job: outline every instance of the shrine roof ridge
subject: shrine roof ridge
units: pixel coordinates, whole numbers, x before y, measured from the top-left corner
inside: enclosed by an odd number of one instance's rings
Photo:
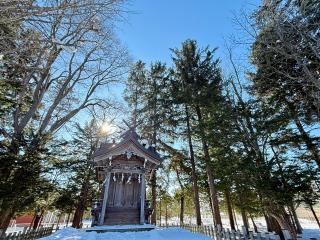
[[[95,157],[101,156],[107,154],[113,150],[119,148],[120,148],[130,141],[134,143],[138,148],[138,149],[142,151],[146,154],[155,159],[158,161],[162,161],[160,155],[156,152],[154,147],[150,146],[151,147],[147,148],[142,144],[139,142],[140,137],[134,130],[130,129],[120,136],[123,138],[120,142],[116,143],[102,143],[99,148],[95,151],[94,156]]]

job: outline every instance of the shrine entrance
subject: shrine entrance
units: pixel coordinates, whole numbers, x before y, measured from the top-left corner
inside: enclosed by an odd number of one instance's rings
[[[109,187],[109,191],[106,210],[104,223],[105,225],[124,224],[140,224],[140,210],[141,200],[140,196],[141,188],[140,184],[141,180],[141,175],[139,181],[139,176],[134,176],[121,173],[114,173],[111,179]]]
[[[107,207],[119,207],[137,209],[140,207],[140,185],[138,181],[138,179],[131,179],[131,183],[126,183],[124,179],[124,181],[111,181],[109,188],[110,188],[109,192],[109,196],[108,200]]]
[[[150,206],[146,206],[146,180],[150,178],[153,172],[161,162],[161,160],[154,147],[142,142],[136,132],[132,129],[124,133],[122,139],[119,143],[103,143],[95,153],[94,161],[96,168],[97,179],[102,184],[101,198],[99,206],[99,216],[96,225],[138,224],[143,224],[147,222],[150,214]]]

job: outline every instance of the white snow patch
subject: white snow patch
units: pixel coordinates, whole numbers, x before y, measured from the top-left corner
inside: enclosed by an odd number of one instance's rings
[[[71,228],[66,228],[61,230],[60,230],[53,234],[47,237],[40,239],[45,240],[54,240],[58,239],[63,240],[130,240],[175,240],[179,239],[188,240],[210,240],[210,238],[200,234],[190,233],[192,232],[179,228],[158,228],[150,231],[136,232],[126,232],[122,233],[116,232],[101,233],[91,232],[85,232],[85,230],[78,230]]]

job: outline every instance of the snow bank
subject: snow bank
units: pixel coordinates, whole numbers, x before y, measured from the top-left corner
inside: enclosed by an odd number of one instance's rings
[[[138,232],[126,232],[122,233],[116,232],[103,233],[89,232],[85,232],[85,230],[78,230],[71,228],[64,228],[66,229],[59,230],[55,233],[49,236],[41,239],[44,240],[54,240],[58,239],[65,240],[176,240],[180,239],[187,240],[210,240],[210,238],[200,234],[195,234],[183,229],[179,228],[163,228],[155,229],[150,231]]]

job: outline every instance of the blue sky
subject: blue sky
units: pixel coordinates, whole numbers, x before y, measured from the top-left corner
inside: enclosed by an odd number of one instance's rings
[[[200,46],[210,45],[212,47],[218,47],[217,56],[224,58],[223,46],[225,41],[231,34],[238,34],[237,29],[239,27],[234,24],[233,19],[234,14],[238,14],[241,9],[253,10],[257,8],[262,0],[164,0],[132,0],[128,8],[131,12],[127,18],[127,21],[119,25],[119,36],[122,42],[127,46],[135,61],[140,59],[148,63],[158,60],[165,62],[170,63],[170,53],[169,48],[180,47],[181,42],[189,38],[197,40]]]
[[[258,7],[262,0],[159,0],[131,0],[127,7],[129,12],[126,16],[126,20],[118,24],[118,36],[122,42],[128,49],[134,61],[141,60],[149,64],[158,60],[171,65],[170,48],[180,47],[182,42],[187,39],[193,39],[198,41],[198,45],[202,47],[209,45],[213,48],[218,47],[216,54],[222,61],[222,67],[228,65],[224,48],[225,42],[231,34],[237,35],[240,33],[239,28],[234,22],[234,14],[239,15],[242,9],[249,12]],[[125,104],[122,97],[123,97],[124,84],[116,84],[109,89],[108,94],[112,97]]]

